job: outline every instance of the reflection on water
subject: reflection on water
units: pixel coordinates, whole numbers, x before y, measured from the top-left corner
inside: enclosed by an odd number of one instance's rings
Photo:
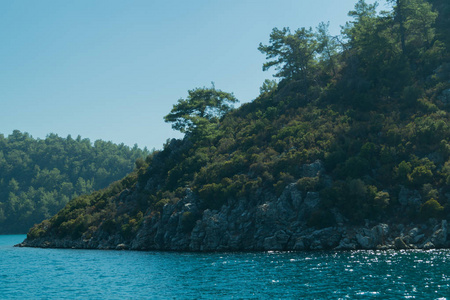
[[[449,263],[450,251],[359,251],[337,252],[314,252],[214,253],[137,252],[53,249],[15,248],[11,246],[22,241],[25,236],[0,236],[0,298],[44,298],[49,299],[72,298],[83,298],[192,299],[299,299],[445,299],[450,296],[450,278]]]

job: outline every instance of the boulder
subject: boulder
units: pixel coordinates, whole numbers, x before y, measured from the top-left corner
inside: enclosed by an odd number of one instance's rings
[[[374,246],[383,245],[386,243],[386,239],[389,233],[389,227],[387,224],[381,223],[372,228],[372,237]]]
[[[316,244],[317,246],[312,245],[311,249],[314,250],[315,249],[319,250],[324,249],[332,249],[338,246],[342,237],[342,233],[337,230],[337,229],[332,227],[328,227],[320,230],[315,231],[311,234],[311,238],[312,240],[317,242]]]
[[[437,247],[439,248],[444,247],[447,243],[448,228],[446,220],[442,220],[440,228],[437,229],[433,234],[431,238],[431,242]]]
[[[316,160],[316,161],[310,164],[306,164],[302,165],[301,170],[301,176],[304,177],[317,177],[323,170],[323,165],[321,161],[320,160]]]
[[[125,250],[129,249],[129,248],[126,244],[122,243],[120,244],[118,244],[115,249],[118,250]]]
[[[372,242],[369,236],[359,233],[355,235],[356,239],[356,240],[360,246],[364,249],[369,249],[373,247],[372,244]]]
[[[335,249],[338,250],[355,250],[357,246],[356,245],[356,244],[347,237],[346,237],[342,239],[339,244]]]
[[[320,202],[320,197],[318,192],[307,192],[304,202],[305,205],[308,210],[311,210],[317,207]]]
[[[301,204],[302,204],[302,196],[301,192],[297,189],[296,184],[297,183],[292,183],[288,185],[287,185],[279,199],[279,203],[283,203],[284,207],[290,205],[295,209],[299,209]]]
[[[435,247],[435,245],[431,242],[426,242],[421,248],[424,250],[428,250],[436,248]]]
[[[401,237],[396,237],[394,241],[394,245],[395,249],[400,250],[404,249],[408,249],[409,248],[407,244],[405,242]]]
[[[292,234],[289,234],[289,233],[282,230],[276,232],[273,236],[265,238],[264,241],[264,250],[279,250],[277,251],[285,250],[290,239]]]
[[[418,227],[414,227],[414,228],[410,230],[406,236],[404,237],[404,241],[408,243],[408,244],[412,244],[415,245],[423,241],[425,234],[421,233],[420,229]]]
[[[375,226],[371,229],[363,228],[359,230],[355,237],[359,245],[364,249],[374,249],[378,247],[378,246],[382,246],[386,244],[386,240],[389,232],[389,225],[381,223]]]
[[[342,232],[333,227],[329,227],[324,229],[316,230],[311,232],[311,228],[307,230],[298,236],[297,236],[293,245],[293,250],[325,250],[336,249],[341,241],[342,236]]]

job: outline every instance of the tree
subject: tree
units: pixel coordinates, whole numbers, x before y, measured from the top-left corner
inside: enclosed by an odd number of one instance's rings
[[[305,85],[308,85],[308,82],[311,78],[315,64],[316,64],[315,57],[318,50],[318,44],[313,33],[311,28],[309,29],[302,28],[297,30],[292,34],[289,28],[284,28],[281,30],[277,28],[274,28],[270,36],[270,44],[266,45],[260,44],[258,48],[259,51],[266,54],[266,59],[276,59],[263,64],[263,70],[265,71],[273,66],[280,71],[273,76],[282,77],[291,79],[302,80]]]
[[[188,132],[193,132],[198,127],[212,123],[217,123],[222,116],[233,108],[232,104],[239,102],[232,93],[229,93],[218,90],[213,86],[210,88],[198,88],[188,91],[188,97],[185,99],[179,99],[177,103],[173,107],[170,113],[164,117],[165,122],[172,123],[172,128],[183,133]]]
[[[265,79],[265,80],[260,88],[260,94],[264,94],[269,93],[276,91],[277,87],[278,87],[278,83],[274,80]]]
[[[348,16],[352,17],[354,20],[346,23],[346,24],[342,29],[344,35],[350,40],[350,44],[357,42],[359,38],[363,38],[362,33],[367,34],[369,30],[375,28],[375,23],[377,15],[377,11],[378,3],[376,2],[373,4],[368,4],[363,0],[359,0],[355,5],[354,10],[349,12]]]
[[[423,0],[389,0],[387,1],[394,4],[394,22],[398,28],[402,52],[407,55],[414,50],[422,48],[429,49],[432,45],[435,35],[434,24],[439,13],[433,11],[431,4]]]
[[[392,95],[397,94],[402,92],[404,87],[412,84],[411,80],[412,76],[410,65],[406,59],[402,54],[401,43],[397,40],[393,31],[395,31],[392,15],[386,12],[377,13],[377,3],[369,4],[363,0],[359,0],[355,6],[354,10],[349,12],[349,16],[353,17],[352,21],[348,22],[342,31],[347,40],[346,62],[344,73],[346,77],[345,82],[349,85],[345,88],[348,92],[346,98],[363,108],[369,108],[374,104],[377,99],[388,98]]]
[[[436,20],[436,34],[439,40],[445,43],[443,44],[450,45],[450,2],[447,0],[427,0],[432,4],[435,11],[440,12]],[[449,54],[447,51],[447,59],[449,58]]]
[[[405,14],[404,1],[402,0],[388,0],[388,2],[393,3],[395,2],[394,16],[394,20],[397,24],[398,22],[400,40],[401,42],[401,48],[403,53],[407,52],[406,51],[406,40],[405,35],[406,37],[405,28]]]
[[[377,17],[377,3],[372,4],[368,4],[363,0],[359,0],[356,4],[354,10],[347,14],[355,20],[346,23],[346,25],[342,28],[342,32],[348,40],[349,47],[351,55],[358,57],[357,61],[366,60],[371,63],[373,59],[386,45],[386,37],[381,32],[385,26],[382,26],[382,19]]]
[[[321,63],[325,64],[327,68],[331,69],[333,77],[337,74],[336,66],[336,58],[339,48],[339,44],[336,37],[329,36],[329,22],[327,23],[321,22],[317,28],[316,38],[318,42],[318,51],[320,54]]]
[[[25,233],[31,225],[49,217],[60,209],[74,196],[81,193],[86,193],[106,187],[109,183],[119,179],[126,174],[132,171],[135,160],[148,154],[147,150],[141,150],[136,147],[131,148],[124,145],[116,145],[112,143],[98,140],[92,145],[88,139],[72,139],[70,135],[65,139],[55,134],[50,134],[44,139],[34,139],[28,134],[16,130],[6,138],[0,133],[0,234],[11,233]]]

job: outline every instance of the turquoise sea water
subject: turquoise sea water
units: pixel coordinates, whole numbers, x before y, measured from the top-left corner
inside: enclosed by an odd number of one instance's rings
[[[251,253],[190,253],[111,251],[54,249],[14,248],[14,244],[21,242],[26,237],[22,235],[0,236],[0,299],[71,299],[75,298],[88,299],[447,299],[450,295],[450,251],[405,251],[401,252],[387,251],[320,252],[287,253],[279,252]]]

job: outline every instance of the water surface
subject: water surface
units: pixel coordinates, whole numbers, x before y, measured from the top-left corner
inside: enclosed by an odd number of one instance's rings
[[[25,239],[23,235],[0,236],[0,298],[33,299],[89,298],[126,299],[347,299],[447,299],[450,295],[450,251],[359,251],[337,252],[314,252],[214,253],[149,252],[18,248],[11,247]]]

